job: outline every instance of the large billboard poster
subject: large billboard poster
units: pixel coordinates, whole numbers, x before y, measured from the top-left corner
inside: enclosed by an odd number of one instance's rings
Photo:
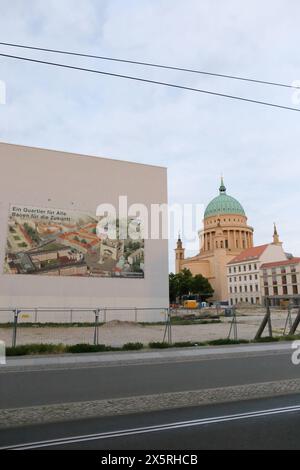
[[[97,228],[100,218],[88,213],[15,205],[11,205],[8,223],[4,273],[14,275],[37,275],[99,277],[144,278],[144,240],[138,239],[112,239],[103,233],[99,235]]]

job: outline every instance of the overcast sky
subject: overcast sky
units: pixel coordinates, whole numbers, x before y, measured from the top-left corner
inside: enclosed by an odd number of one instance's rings
[[[0,141],[101,156],[165,166],[169,169],[169,202],[207,204],[218,192],[220,173],[224,175],[229,194],[237,198],[245,208],[250,223],[255,229],[255,244],[271,241],[273,221],[277,222],[279,232],[287,251],[300,255],[299,180],[300,113],[270,108],[204,95],[78,72],[57,69],[0,58],[0,79],[7,83],[7,104],[0,106]],[[300,80],[300,30],[299,26],[300,2],[296,0],[274,0],[270,2],[229,0],[1,0],[0,41],[11,42],[168,64],[291,84],[295,80]],[[165,71],[98,61],[58,57],[58,61],[159,80],[293,106],[291,90],[170,71]],[[19,51],[18,55],[42,58],[41,53]],[[54,60],[54,55],[44,54],[43,58]],[[0,52],[13,51],[0,45]],[[170,269],[174,268],[172,252]]]

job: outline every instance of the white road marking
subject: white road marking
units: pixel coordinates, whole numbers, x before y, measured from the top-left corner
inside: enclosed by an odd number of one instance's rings
[[[285,407],[231,415],[207,418],[173,423],[146,427],[129,429],[88,435],[77,436],[66,438],[29,443],[3,447],[0,450],[27,450],[58,446],[70,444],[116,438],[151,433],[156,432],[160,432],[198,426],[209,425],[227,422],[270,416],[300,411],[300,405]]]

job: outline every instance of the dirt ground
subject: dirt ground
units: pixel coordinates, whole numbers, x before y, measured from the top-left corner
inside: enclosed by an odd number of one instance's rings
[[[163,325],[144,325],[127,322],[118,322],[114,321],[99,327],[99,343],[118,347],[130,342],[140,342],[146,345],[150,342],[160,342],[163,340],[165,328]],[[34,343],[71,344],[88,343],[93,344],[94,338],[94,327],[39,327],[33,328],[29,328],[18,328],[17,339],[17,345]],[[220,317],[221,323],[217,324],[173,325],[172,330],[173,342],[192,341],[196,343],[211,340],[227,338],[229,333],[231,318]],[[238,338],[249,340],[253,339],[263,318],[265,312],[262,308],[261,310],[238,312],[237,319]],[[278,335],[283,334],[285,324],[287,316],[287,311],[272,311],[272,323],[274,335]],[[0,340],[4,341],[9,346],[12,340],[12,328],[0,328]],[[297,312],[293,312],[294,319]],[[265,335],[269,335],[266,330]]]

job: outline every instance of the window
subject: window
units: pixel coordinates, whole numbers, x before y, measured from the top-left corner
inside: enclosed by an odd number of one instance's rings
[[[276,285],[273,289],[274,295],[277,296],[278,296],[278,288]]]
[[[288,289],[286,285],[284,286],[283,287],[283,295],[287,295],[288,293]]]
[[[252,267],[251,263],[249,266],[249,271],[251,271]]]
[[[292,284],[297,284],[297,277],[294,273],[292,276]]]
[[[272,271],[272,277],[273,285],[277,285],[277,275],[276,268],[273,268]]]
[[[282,284],[285,285],[287,284],[287,276],[282,276]]]
[[[269,296],[269,288],[265,288],[265,296]]]
[[[285,267],[281,267],[281,274],[286,274],[286,268]]]
[[[293,285],[293,293],[294,295],[298,295],[298,286],[297,285]]]

